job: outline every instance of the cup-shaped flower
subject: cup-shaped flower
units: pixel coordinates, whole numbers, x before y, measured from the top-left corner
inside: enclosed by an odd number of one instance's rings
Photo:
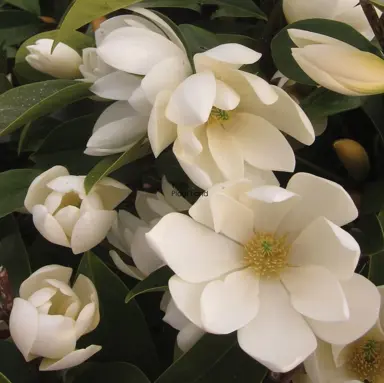
[[[84,349],[76,349],[77,340],[84,335],[94,330],[98,325],[100,320],[98,296],[94,285],[89,278],[81,274],[77,278],[73,286],[69,285],[72,269],[58,265],[48,265],[38,270],[21,284],[19,293],[20,297],[15,299],[10,317],[9,327],[12,339],[23,355],[27,362],[39,357],[43,358],[39,368],[43,371],[48,371],[66,369],[81,364],[101,349],[99,345],[91,345]]]
[[[283,10],[288,23],[292,23],[297,21],[317,18],[334,20],[348,24],[354,28],[368,39],[370,40],[374,38],[374,33],[359,3],[359,0],[283,0]]]
[[[34,69],[60,79],[73,79],[81,77],[79,67],[82,63],[82,58],[74,49],[63,43],[59,43],[52,54],[51,51],[54,40],[50,39],[41,39],[36,41],[34,45],[28,46],[25,48],[30,52],[25,59]]]
[[[384,60],[377,56],[369,52],[362,51],[342,41],[320,34],[298,29],[288,29],[289,35],[298,48],[292,48],[292,56],[300,67],[309,77],[322,86],[338,93],[350,96],[362,96],[366,95],[379,94],[384,92]]]
[[[24,203],[26,208],[33,216],[33,221],[38,231],[50,242],[63,246],[71,248],[75,255],[89,250],[100,243],[106,236],[116,217],[116,213],[113,209],[129,195],[130,189],[124,185],[110,178],[105,178],[95,185],[87,195],[84,188],[85,176],[70,176],[66,168],[59,166],[55,166],[38,176],[29,187]]]
[[[85,48],[82,53],[83,57],[83,61],[79,68],[80,71],[83,76],[85,81],[93,83],[102,78],[115,71],[109,66],[98,56],[96,48],[89,47],[91,48]]]
[[[251,356],[275,372],[287,372],[305,360],[317,347],[316,337],[335,344],[343,344],[354,341],[372,327],[379,315],[380,297],[376,287],[362,276],[354,273],[360,254],[360,248],[354,238],[340,227],[356,219],[358,212],[351,198],[341,186],[328,180],[304,173],[298,173],[291,178],[286,189],[275,186],[258,186],[247,180],[236,181],[216,185],[189,210],[190,217],[177,213],[167,214],[147,235],[149,244],[176,274],[169,281],[170,292],[177,307],[191,322],[207,332],[218,334],[226,334],[236,331],[240,347]]]
[[[163,176],[162,183],[162,193],[155,194],[139,191],[136,196],[135,207],[139,217],[123,210],[119,210],[117,219],[114,222],[107,238],[114,247],[131,257],[135,266],[131,266],[124,262],[116,251],[111,250],[110,255],[117,268],[124,273],[134,278],[141,280],[164,265],[164,261],[149,247],[145,235],[158,222],[160,218],[171,212],[181,212],[189,210],[191,206],[171,184]]]
[[[158,156],[162,150],[175,140],[173,150],[181,166],[192,181],[203,189],[207,189],[217,183],[241,178],[248,175],[248,168],[253,168],[253,172],[268,171],[293,171],[295,164],[295,157],[292,149],[282,132],[287,133],[306,145],[313,144],[315,136],[311,122],[297,103],[281,88],[269,85],[266,81],[256,75],[240,70],[241,66],[254,63],[261,57],[259,53],[239,44],[224,44],[200,54],[195,54],[194,61],[197,73],[187,78],[172,94],[164,93],[159,94],[151,115],[148,130],[148,134],[154,154]]]
[[[382,300],[379,319],[371,329],[360,338],[349,344],[335,345],[320,341],[316,350],[304,363],[307,376],[307,383],[348,383],[352,382],[357,383],[363,383],[367,382],[378,383],[384,381],[384,320],[383,316],[384,298],[384,286],[379,286],[378,290],[381,295]],[[356,290],[354,294],[361,294],[360,290]]]
[[[125,151],[147,133],[149,117],[158,94],[163,92],[172,91],[192,72],[184,46],[171,27],[153,12],[143,8],[131,7],[133,14],[114,17],[102,23],[96,35],[98,58],[115,71],[96,81],[90,90],[97,95],[104,98],[120,101],[107,108],[100,117],[95,126],[92,136],[87,144],[86,154],[90,155],[101,156]],[[129,56],[124,52],[130,52]]]

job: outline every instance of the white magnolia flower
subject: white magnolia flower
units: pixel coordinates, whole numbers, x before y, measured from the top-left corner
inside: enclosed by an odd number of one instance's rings
[[[65,369],[79,365],[96,353],[101,350],[101,346],[91,345],[84,349],[76,349],[77,340],[82,336],[94,330],[98,325],[100,320],[98,296],[95,287],[90,279],[80,274],[71,289],[69,283],[72,272],[71,268],[55,265],[48,265],[38,270],[22,283],[20,287],[20,297],[15,299],[10,317],[9,327],[12,339],[24,357],[27,362],[39,357],[43,358],[39,368],[42,371],[49,371]]]
[[[54,39],[41,39],[36,41],[34,45],[28,46],[25,48],[31,53],[27,55],[25,59],[34,69],[60,79],[74,79],[80,77],[79,67],[82,63],[82,58],[74,49],[63,43],[59,43],[51,55],[51,51]]]
[[[38,176],[30,185],[24,203],[25,207],[33,216],[33,221],[38,231],[50,242],[63,246],[71,248],[74,254],[78,254],[87,251],[99,244],[106,236],[116,217],[116,213],[113,209],[131,193],[130,189],[109,177],[105,178],[95,185],[87,195],[84,188],[85,176],[71,176],[65,167],[55,166]]]
[[[262,55],[240,44],[224,44],[200,54],[195,55],[194,60],[197,73],[189,77],[171,94],[167,92],[160,94],[151,115],[148,130],[148,134],[153,151],[156,156],[176,139],[173,150],[181,166],[192,181],[201,188],[206,190],[216,183],[248,176],[248,172],[268,171],[271,175],[271,170],[293,171],[295,164],[295,157],[292,149],[281,131],[290,135],[307,145],[312,144],[315,136],[311,122],[299,106],[284,90],[270,85],[258,76],[238,69],[243,65],[255,63]]]
[[[92,92],[101,97],[118,101],[103,112],[96,124],[92,136],[87,144],[86,154],[100,156],[123,152],[131,147],[147,133],[149,118],[152,109],[156,107],[157,94],[175,89],[192,71],[184,46],[170,26],[154,13],[144,8],[130,7],[134,14],[115,17],[102,23],[96,34],[97,50],[97,58],[115,71],[97,80],[91,88]]]
[[[288,30],[289,35],[298,48],[292,48],[292,56],[303,71],[316,82],[322,86],[338,93],[350,96],[360,96],[383,93],[384,91],[384,60],[373,54],[368,52],[362,51],[344,42],[324,35],[303,30],[293,29]]]
[[[79,67],[79,69],[84,78],[85,81],[93,83],[102,78],[115,71],[109,66],[98,56],[96,48],[85,48],[82,53],[83,57],[83,63]]]
[[[178,212],[187,211],[191,206],[171,184],[163,176],[162,183],[162,188],[163,194],[159,193],[155,194],[138,191],[136,196],[135,207],[139,217],[136,216],[124,210],[120,210],[117,218],[114,222],[107,238],[112,245],[124,253],[131,257],[135,266],[130,266],[123,261],[116,251],[111,251],[110,255],[117,268],[124,273],[134,278],[141,280],[164,265],[164,261],[158,257],[156,253],[149,247],[145,236],[161,217],[171,212]]]
[[[177,307],[193,323],[208,333],[225,334],[237,331],[240,348],[275,372],[287,372],[305,360],[317,347],[316,337],[335,344],[343,344],[354,341],[369,329],[377,320],[380,306],[380,297],[375,286],[362,276],[354,273],[360,254],[359,246],[352,236],[340,227],[356,219],[358,212],[351,198],[339,184],[305,173],[293,175],[286,189],[275,186],[256,186],[247,180],[216,185],[208,191],[209,196],[200,199],[189,211],[191,217],[177,213],[168,214],[146,235],[149,244],[176,274],[169,281],[170,292]]]
[[[317,18],[334,20],[348,24],[354,28],[368,39],[370,40],[374,38],[374,33],[359,3],[359,0],[283,0],[283,10],[288,23],[292,23],[301,20]]]
[[[377,288],[382,298],[381,305],[380,318],[370,330],[360,338],[349,344],[339,345],[334,345],[320,341],[317,349],[304,363],[307,374],[306,378],[308,383],[363,383],[367,382],[374,383],[380,383],[384,381],[384,333],[383,328],[384,287],[382,286]],[[362,293],[359,290],[356,294]]]

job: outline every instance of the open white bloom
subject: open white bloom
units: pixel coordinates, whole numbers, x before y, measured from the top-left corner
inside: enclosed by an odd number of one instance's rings
[[[304,363],[307,374],[306,378],[308,383],[363,383],[367,382],[372,383],[380,383],[384,382],[384,333],[383,329],[384,321],[383,313],[384,301],[384,287],[377,287],[382,299],[381,303],[380,318],[372,328],[360,338],[349,344],[339,345],[334,345],[320,341],[317,349]],[[356,295],[362,292],[356,291]]]
[[[117,219],[113,223],[111,230],[107,237],[110,243],[118,249],[131,257],[135,266],[130,266],[123,261],[116,251],[111,251],[110,255],[117,268],[124,273],[134,278],[141,280],[164,265],[164,261],[149,247],[145,235],[156,224],[161,217],[171,212],[178,212],[187,211],[191,206],[169,182],[163,176],[162,183],[162,188],[163,194],[159,193],[155,194],[138,191],[136,196],[135,207],[139,217],[123,210],[119,211]]]
[[[205,331],[216,334],[226,334],[237,331],[239,345],[246,353],[276,372],[287,372],[305,360],[317,347],[316,337],[335,344],[343,344],[354,341],[368,330],[377,321],[380,305],[380,297],[375,286],[368,280],[354,272],[360,253],[359,244],[340,227],[356,219],[358,212],[351,198],[339,184],[305,173],[298,173],[292,177],[286,189],[268,185],[258,186],[246,180],[216,185],[189,210],[191,217],[177,213],[167,214],[147,235],[148,243],[165,261],[176,274],[169,281],[170,292],[177,307],[190,321]]]
[[[74,49],[63,43],[59,43],[51,55],[51,51],[54,40],[50,39],[41,39],[36,41],[34,45],[28,46],[25,48],[31,53],[27,55],[25,59],[34,69],[60,79],[74,79],[80,77],[79,67],[82,63],[82,58]]]
[[[101,97],[118,101],[103,112],[96,124],[92,136],[87,144],[86,154],[100,156],[122,152],[128,149],[147,133],[149,118],[152,108],[156,107],[156,101],[159,93],[174,90],[192,71],[184,46],[171,27],[153,12],[143,8],[131,7],[133,14],[114,17],[102,23],[96,34],[97,47],[95,61],[100,60],[114,71],[97,80],[91,88],[92,92]]]
[[[311,122],[294,100],[283,89],[270,85],[258,76],[238,69],[243,65],[255,63],[261,56],[259,53],[239,44],[224,44],[195,56],[194,61],[197,73],[187,78],[173,93],[161,94],[152,112],[149,124],[148,134],[154,154],[159,155],[163,149],[175,140],[173,150],[181,166],[192,181],[204,190],[219,182],[242,178],[250,172],[293,171],[295,164],[295,157],[292,149],[282,132],[287,133],[306,145],[312,144],[315,136]]]
[[[366,95],[379,94],[384,92],[384,60],[377,56],[369,52],[362,51],[346,43],[328,36],[303,30],[293,29],[288,30],[289,35],[298,48],[292,48],[292,56],[300,67],[309,77],[322,86],[338,93],[350,96],[362,96]]]
[[[374,33],[359,3],[359,0],[283,0],[283,10],[288,23],[292,23],[301,20],[317,18],[334,20],[348,24],[354,28],[368,39],[370,40],[374,38]]]
[[[83,63],[79,67],[79,69],[84,78],[85,81],[93,83],[107,75],[115,71],[109,66],[98,56],[96,48],[89,48],[85,48],[82,53],[83,57]]]
[[[38,231],[50,242],[63,246],[71,248],[75,255],[89,250],[97,245],[105,238],[117,215],[113,209],[127,197],[131,191],[124,185],[108,177],[103,179],[94,186],[87,195],[84,188],[85,176],[71,176],[65,167],[55,166],[38,176],[30,185],[24,203],[25,207],[33,216],[33,221]]]
[[[20,297],[15,299],[10,317],[9,327],[12,339],[25,358],[27,362],[39,357],[43,357],[39,369],[43,371],[50,371],[70,368],[82,363],[100,350],[102,346],[92,345],[84,349],[76,349],[77,340],[82,336],[94,330],[98,325],[100,320],[98,296],[94,285],[90,279],[80,273],[71,289],[69,283],[72,272],[71,268],[58,265],[48,265],[38,270],[22,283],[20,287]]]

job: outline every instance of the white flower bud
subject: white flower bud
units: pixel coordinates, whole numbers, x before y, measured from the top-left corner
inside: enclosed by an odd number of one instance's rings
[[[35,45],[27,46],[27,50],[31,53],[26,56],[26,60],[34,69],[60,79],[72,79],[79,78],[81,75],[78,67],[82,64],[82,58],[74,49],[63,43],[59,43],[51,55],[51,51],[54,40],[50,39],[41,39],[36,41]]]
[[[48,265],[38,270],[22,283],[20,287],[20,297],[15,299],[10,317],[10,332],[14,342],[27,362],[37,357],[44,357],[38,368],[42,371],[49,371],[65,369],[79,365],[96,353],[101,350],[101,346],[91,345],[84,349],[76,349],[77,340],[82,336],[92,331],[98,326],[100,319],[98,295],[94,285],[90,279],[80,274],[71,289],[69,283],[72,272],[71,268],[58,265]]]
[[[116,218],[116,213],[113,209],[129,195],[130,189],[124,185],[108,177],[101,180],[87,195],[84,188],[85,176],[70,176],[66,168],[60,166],[55,166],[37,177],[30,186],[24,203],[27,210],[33,214],[33,221],[38,231],[50,242],[66,247],[70,247],[75,254],[87,251],[99,244],[106,236]]]

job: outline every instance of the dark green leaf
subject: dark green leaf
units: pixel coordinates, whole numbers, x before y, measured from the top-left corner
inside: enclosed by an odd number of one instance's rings
[[[362,251],[363,255],[370,255],[382,250],[383,250],[384,246],[383,228],[384,226],[383,214],[377,216],[374,214],[369,214],[360,216],[355,225],[356,226],[352,233],[358,241]]]
[[[30,13],[24,11],[12,10],[2,10],[0,13],[0,42],[4,42],[8,45],[15,45],[20,43],[24,41],[39,32],[42,24],[38,18],[38,17]]]
[[[10,215],[1,219],[0,222],[0,264],[6,268],[8,272],[9,278],[14,296],[18,296],[20,286],[23,281],[28,278],[31,272],[28,255],[21,237],[18,226],[13,216]]]
[[[152,273],[146,278],[142,281],[137,284],[128,294],[125,299],[125,303],[128,303],[137,296],[143,294],[155,292],[163,292],[168,290],[168,282],[170,278],[174,273],[166,266],[165,266]]]
[[[384,285],[384,250],[383,250],[370,257],[369,270],[368,278],[377,286],[381,286]]]
[[[153,378],[158,373],[158,361],[148,328],[143,315],[138,305],[134,301],[129,305],[125,304],[124,300],[129,291],[122,281],[99,259],[93,254],[89,252],[84,255],[78,270],[78,273],[86,275],[92,280],[95,285],[99,295],[101,319],[97,328],[92,332],[80,339],[86,344],[98,344],[103,346],[102,350],[94,356],[96,360],[106,362],[114,362],[119,361],[132,363],[136,365],[148,375]]]
[[[383,95],[379,95],[373,96],[368,97],[362,108],[372,122],[378,133],[383,143],[384,143],[384,100]]]
[[[262,382],[267,373],[267,369],[251,358],[240,349],[237,343],[236,335],[218,336],[207,334],[189,351],[184,354],[157,379],[154,383],[173,383],[177,382],[190,383],[210,383],[215,382],[226,383],[249,382],[258,383]]]
[[[6,0],[6,3],[10,4],[17,7],[29,12],[33,13],[37,15],[40,15],[40,9],[39,0]]]
[[[224,17],[255,17],[259,19],[267,20],[266,16],[256,4],[251,0],[202,0],[202,4],[217,5],[219,6],[219,9],[214,13],[213,18]]]
[[[323,88],[317,88],[310,95],[301,102],[301,106],[309,117],[314,119],[318,118],[331,116],[339,113],[358,108],[363,105],[367,98],[365,97],[355,97],[339,94]]]
[[[0,94],[2,94],[6,92],[12,88],[12,86],[8,79],[7,78],[5,74],[1,73],[0,74]]]
[[[326,35],[345,42],[363,51],[370,52],[374,54],[380,55],[380,51],[372,44],[353,28],[347,24],[335,21],[322,19],[309,19],[292,23],[278,33],[272,41],[271,49],[273,58],[276,66],[284,75],[291,79],[300,83],[311,85],[317,85],[301,69],[292,57],[291,48],[296,47],[290,38],[287,31],[289,29],[300,29],[322,34]]]
[[[1,340],[0,343],[0,369],[1,373],[5,375],[12,383],[35,383],[39,382],[35,367],[31,364],[26,362],[25,361],[22,355],[13,343],[6,341]]]
[[[51,76],[38,71],[31,67],[25,60],[25,58],[29,53],[26,47],[32,45],[34,45],[37,40],[45,38],[46,39],[55,39],[57,35],[57,30],[44,32],[32,37],[23,43],[17,52],[15,60],[15,72],[18,78],[19,78],[24,82],[30,82],[43,81],[53,79]],[[91,37],[79,32],[73,32],[71,35],[61,41],[76,50],[81,55],[83,49],[94,45],[94,41]]]
[[[144,0],[140,2],[140,7],[151,8],[164,8],[162,7],[171,8],[185,8],[197,11],[200,11],[200,6],[197,0]]]
[[[4,374],[0,373],[0,383],[11,383],[11,382]]]
[[[94,185],[105,177],[127,164],[145,156],[151,153],[148,143],[144,142],[144,138],[139,141],[133,147],[127,150],[126,152],[107,157],[100,161],[91,171],[87,176],[84,183],[85,189],[88,194]]]
[[[383,12],[384,10],[384,0],[371,0],[369,1]]]
[[[376,213],[380,211],[384,206],[384,181],[375,181],[377,182],[365,183],[362,197],[362,201],[360,211],[361,214],[367,214]]]
[[[71,80],[53,80],[51,81],[39,82],[12,89],[0,96],[0,108],[2,117],[0,123],[0,137],[12,132],[26,124],[78,100],[88,97],[91,94],[89,90],[90,84]]]
[[[108,363],[102,364],[90,363],[84,368],[82,368],[82,373],[75,377],[72,383],[103,383],[107,382],[120,383],[151,383],[141,370],[132,364],[120,362],[115,362],[113,363]]]
[[[24,200],[28,189],[31,183],[41,172],[41,171],[33,169],[15,169],[0,173],[0,218],[5,216],[23,207],[24,207]]]

